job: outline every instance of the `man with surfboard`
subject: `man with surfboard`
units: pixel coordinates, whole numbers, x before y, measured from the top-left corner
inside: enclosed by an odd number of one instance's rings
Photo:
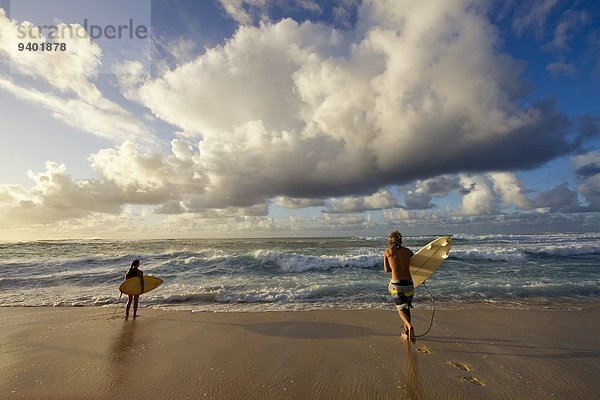
[[[411,322],[410,306],[411,307],[414,294],[414,286],[410,270],[410,262],[413,252],[409,249],[402,246],[402,236],[399,231],[395,231],[389,234],[388,241],[389,246],[384,253],[384,271],[392,274],[388,289],[393,298],[398,313],[404,325],[404,329],[401,335],[402,339],[407,339],[416,344],[416,337]]]
[[[144,291],[144,280],[143,271],[138,268],[140,263],[140,261],[136,259],[132,263],[125,275],[125,280],[136,277],[139,277],[141,282],[141,293],[145,292]],[[137,318],[137,313],[139,297],[139,294],[128,294],[128,301],[126,307],[126,311],[125,318],[129,317],[130,308],[133,301],[133,305],[134,311],[133,318]]]

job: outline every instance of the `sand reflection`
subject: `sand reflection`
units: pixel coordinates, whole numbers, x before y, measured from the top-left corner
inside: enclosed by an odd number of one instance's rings
[[[418,372],[418,363],[414,353],[416,350],[415,346],[410,344],[407,340],[402,340],[404,360],[401,366],[402,384],[403,391],[405,392],[403,398],[412,399],[418,399],[423,398]]]
[[[130,370],[127,366],[128,362],[136,353],[136,346],[138,345],[135,338],[137,321],[135,320],[127,321],[126,319],[121,327],[120,333],[116,335],[114,340],[110,347],[109,356],[110,366],[110,370],[112,377],[112,385],[116,385],[118,386],[123,382],[128,382]]]

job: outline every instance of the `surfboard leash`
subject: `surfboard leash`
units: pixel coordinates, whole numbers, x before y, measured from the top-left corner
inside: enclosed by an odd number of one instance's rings
[[[422,337],[429,333],[430,329],[431,330],[434,318],[435,310],[435,302],[433,294],[431,290],[425,285],[425,281],[421,284],[429,291],[432,302],[432,313],[430,322],[429,327],[424,333],[419,335],[414,335],[417,337]]]
[[[123,292],[121,292],[118,300],[114,311],[110,318],[114,317],[115,313],[116,314],[118,307],[119,304],[123,294]]]

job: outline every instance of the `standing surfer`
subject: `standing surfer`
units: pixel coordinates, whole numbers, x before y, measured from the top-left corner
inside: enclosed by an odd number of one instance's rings
[[[414,253],[409,249],[402,246],[402,236],[399,231],[395,231],[389,234],[388,241],[389,246],[384,253],[384,271],[387,273],[392,272],[391,280],[388,286],[389,293],[391,293],[399,315],[403,323],[404,327],[401,337],[404,339],[409,339],[412,343],[416,343],[416,337],[411,322],[411,316],[410,311],[414,294],[414,286],[409,267],[411,258]]]
[[[138,268],[139,267],[140,261],[136,259],[132,263],[130,267],[127,271],[125,275],[125,280],[135,277],[139,277],[141,281],[142,294],[144,290],[144,280],[143,271]],[[125,318],[129,318],[129,312],[133,300],[133,305],[134,311],[133,318],[137,318],[137,314],[139,295],[134,295],[128,294],[128,301],[126,307],[126,311]]]

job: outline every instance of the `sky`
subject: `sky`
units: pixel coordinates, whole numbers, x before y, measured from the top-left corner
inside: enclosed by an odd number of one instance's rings
[[[131,239],[216,237],[379,236],[398,228],[406,235],[571,232],[600,232],[600,5],[597,1],[357,0],[128,0],[56,0],[0,0],[0,240],[83,238]],[[64,50],[34,51],[30,44],[65,45]]]

